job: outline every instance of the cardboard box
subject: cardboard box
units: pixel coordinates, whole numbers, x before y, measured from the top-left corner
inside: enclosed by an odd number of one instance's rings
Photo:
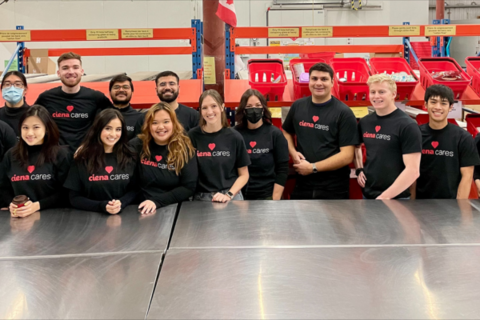
[[[370,53],[370,58],[377,57],[402,57],[402,54],[398,53]]]
[[[30,57],[28,57],[27,69],[27,73],[35,73],[56,74],[56,65],[54,61],[48,57],[48,49],[30,49]]]

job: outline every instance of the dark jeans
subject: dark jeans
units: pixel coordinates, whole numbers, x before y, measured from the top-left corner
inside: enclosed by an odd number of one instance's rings
[[[320,189],[307,189],[299,188],[297,185],[291,195],[291,200],[300,200],[321,199],[325,200],[344,199],[349,199],[349,189],[340,191],[335,191]]]

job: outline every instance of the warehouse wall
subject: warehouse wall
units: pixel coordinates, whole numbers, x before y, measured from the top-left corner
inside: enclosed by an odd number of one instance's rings
[[[163,0],[155,1],[125,0],[85,1],[69,0],[71,1],[24,0],[9,2],[0,6],[0,30],[10,30],[21,24],[27,29],[65,29],[100,28],[137,28],[190,27],[191,19],[201,18],[202,12],[201,0],[179,0],[171,1]],[[324,11],[324,25],[377,25],[400,24],[407,20],[414,24],[428,24],[428,0],[382,1],[369,1],[367,5],[380,5],[381,9],[354,11],[346,9],[329,9]],[[84,66],[87,73],[98,73],[124,71],[128,72],[145,71],[158,71],[168,68],[178,71],[191,70],[191,56],[137,56],[135,57],[85,57]],[[187,45],[184,40],[175,41],[79,42],[45,43],[27,43],[28,48],[64,48],[87,47],[162,46],[174,46]],[[235,0],[239,26],[266,26],[266,9],[272,5],[272,0]],[[1,43],[0,48],[0,70],[3,70],[3,61],[9,59],[16,45]],[[355,39],[354,44],[399,43],[401,39]],[[301,15],[292,15],[289,25],[305,25]],[[325,44],[346,44],[347,39],[328,39]],[[263,46],[265,41],[259,40]],[[288,23],[283,21],[283,26]]]
[[[464,20],[477,19],[480,15],[480,2],[477,2],[469,0],[447,0],[445,7],[445,18],[452,20]],[[429,18],[430,24],[436,17],[436,8],[429,8]],[[436,0],[429,0],[430,7],[436,7]],[[471,6],[467,8],[449,8],[453,6]]]

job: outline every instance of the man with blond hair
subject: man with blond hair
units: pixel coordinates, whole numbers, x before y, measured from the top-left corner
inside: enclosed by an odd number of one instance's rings
[[[39,95],[35,103],[44,106],[49,112],[59,128],[61,145],[68,145],[71,152],[75,152],[85,136],[87,131],[93,123],[96,114],[100,111],[106,108],[112,107],[110,100],[101,92],[80,86],[81,79],[84,72],[82,65],[81,56],[72,52],[62,54],[57,60],[58,68],[57,74],[61,81],[62,85],[58,87],[48,90]]]
[[[369,77],[368,81],[370,100],[375,112],[361,119],[358,126],[360,142],[355,151],[355,163],[358,184],[363,188],[363,196],[367,199],[407,199],[411,196],[409,188],[419,176],[422,146],[422,136],[417,123],[406,114],[395,106],[395,99],[397,90],[395,81],[389,76],[385,74],[380,74]],[[364,144],[367,152],[364,166],[361,145]]]

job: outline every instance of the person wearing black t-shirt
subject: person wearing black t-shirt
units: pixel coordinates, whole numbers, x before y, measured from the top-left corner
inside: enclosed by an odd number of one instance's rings
[[[130,103],[134,89],[133,84],[131,78],[125,75],[118,75],[111,79],[109,86],[110,95],[114,108],[118,109],[121,112],[126,124],[127,128],[128,138],[129,140],[135,137],[134,129],[136,123],[138,119],[142,117],[141,113],[131,107]]]
[[[348,106],[332,96],[331,92],[333,85],[333,69],[325,63],[317,63],[309,69],[310,78],[309,86],[312,96],[299,99],[293,103],[283,124],[283,132],[288,142],[289,152],[294,162],[294,167],[297,173],[295,188],[291,196],[292,199],[349,199],[349,188],[350,170],[348,166],[352,161],[354,156],[354,147],[358,142],[357,124],[355,116]],[[295,146],[295,135],[298,143]]]
[[[476,149],[473,137],[465,130],[448,122],[448,115],[454,104],[454,93],[449,87],[442,85],[432,85],[425,91],[425,105],[429,114],[429,123],[420,126],[422,137],[422,154],[420,168],[420,176],[412,187],[412,198],[421,199],[468,199],[472,185],[472,181],[475,165],[480,165],[480,159]]]
[[[28,110],[29,106],[25,101],[25,94],[27,93],[28,89],[26,77],[20,71],[8,71],[2,79],[1,87],[2,91],[2,96],[5,101],[5,106],[0,109],[0,119],[9,125],[13,129],[18,141],[20,137],[20,128],[19,130],[20,119],[27,110]]]
[[[9,125],[4,122],[0,120],[0,163],[2,160],[4,155],[7,151],[13,147],[14,147],[17,142],[17,138],[14,131],[13,130]]]
[[[474,169],[474,177],[473,177],[477,190],[478,195],[480,198],[480,165],[476,165]],[[480,157],[480,134],[477,133],[477,134],[474,139],[477,151],[477,153]]]
[[[154,213],[157,208],[188,200],[194,194],[198,178],[198,168],[193,145],[176,117],[175,113],[167,103],[160,102],[150,108],[146,115],[146,130],[138,137],[129,142],[139,155],[138,168],[138,178],[144,200],[139,207],[142,214]]]
[[[59,132],[56,125],[45,108],[38,105],[32,105],[21,118],[21,140],[11,149],[7,152],[3,160],[0,171],[1,206],[9,206],[12,217],[27,217],[35,212],[53,207],[66,207],[66,193],[62,186],[67,176],[70,165],[70,157],[67,147],[59,147]],[[14,196],[27,196],[29,200],[23,205],[12,204]]]
[[[251,163],[246,150],[244,141],[241,135],[235,130],[229,127],[222,98],[218,92],[214,90],[207,90],[200,95],[199,104],[201,112],[200,126],[189,131],[189,135],[193,145],[195,147],[199,170],[199,178],[194,200],[201,201],[227,202],[231,200],[243,200],[243,196],[241,190],[246,184],[249,178],[248,167]]]
[[[272,125],[271,115],[264,97],[260,92],[256,90],[248,89],[242,96],[239,106],[236,111],[236,122],[239,124],[234,128],[243,136],[251,162],[249,169],[249,180],[245,188],[244,197],[247,200],[280,200],[282,196],[285,184],[287,180],[289,155],[288,150],[288,144],[280,129]]]
[[[169,104],[176,114],[177,118],[184,128],[186,132],[199,125],[199,112],[187,106],[178,103],[177,99],[178,97],[180,88],[179,83],[179,78],[177,74],[171,71],[164,71],[157,75],[155,80],[157,94],[160,101]],[[142,113],[135,126],[135,136],[141,134],[143,125],[145,120],[145,113]]]
[[[84,72],[82,66],[81,57],[74,53],[70,52],[61,55],[58,60],[58,69],[57,74],[62,82],[62,86],[48,90],[39,95],[35,103],[44,106],[49,112],[57,124],[60,131],[60,144],[69,146],[71,153],[75,152],[94,120],[96,114],[103,109],[112,107],[110,100],[101,92],[80,86],[81,78]]]
[[[69,191],[69,198],[72,206],[81,210],[102,212],[112,214],[117,214],[134,200],[138,193],[138,187],[135,181],[136,155],[129,147],[125,122],[120,112],[112,108],[104,110],[97,115],[93,124],[75,155],[74,161],[64,185]]]
[[[395,99],[397,90],[395,81],[387,74],[378,74],[370,77],[368,83],[370,90],[370,101],[376,111],[359,120],[359,128],[360,140],[365,146],[367,154],[364,168],[361,144],[357,146],[355,153],[355,163],[358,183],[363,189],[363,196],[367,199],[404,199],[410,197],[409,187],[418,179],[421,155],[421,134],[417,123],[401,110],[395,106]]]

